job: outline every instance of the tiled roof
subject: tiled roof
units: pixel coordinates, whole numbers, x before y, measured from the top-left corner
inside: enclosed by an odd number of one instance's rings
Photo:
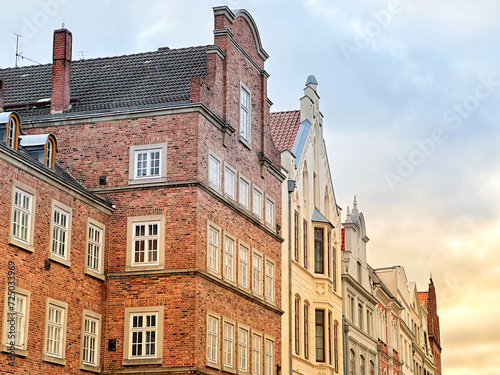
[[[271,134],[276,147],[281,151],[286,149],[291,150],[293,146],[300,124],[300,110],[296,110],[292,111],[287,111],[271,113],[271,119],[270,123],[271,129]]]
[[[418,298],[420,302],[422,302],[427,303],[428,299],[428,292],[418,292]]]
[[[23,147],[19,146],[17,151],[14,150],[7,146],[2,142],[0,142],[0,151],[7,154],[16,155],[26,164],[34,168],[43,170],[55,179],[88,196],[92,196],[94,199],[110,206],[111,203],[89,191],[87,188],[82,185],[72,176],[57,163],[56,162],[54,170],[47,167],[26,151]]]
[[[133,107],[148,107],[190,101],[190,78],[195,77],[205,77],[208,45],[178,49],[164,49],[157,51],[128,55],[73,61],[71,65],[71,108],[64,113],[91,113],[115,111],[120,108]],[[0,69],[0,80],[5,81],[5,106],[20,105],[10,109],[14,110],[23,118],[50,115],[50,105],[28,105],[51,97],[51,86],[52,64]]]

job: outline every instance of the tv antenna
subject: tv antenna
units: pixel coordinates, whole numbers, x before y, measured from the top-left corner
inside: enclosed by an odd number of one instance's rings
[[[90,52],[88,51],[76,51],[77,54],[81,54],[81,56],[80,60],[85,60],[85,56],[84,53]]]
[[[24,56],[22,56],[22,52],[19,52],[19,37],[23,37],[22,35],[15,33],[13,34],[16,35],[16,52],[15,67],[18,67],[18,60],[19,58],[28,60],[37,64],[42,64],[40,63]]]

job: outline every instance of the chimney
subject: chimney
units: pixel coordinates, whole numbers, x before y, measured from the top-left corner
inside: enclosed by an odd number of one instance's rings
[[[52,82],[51,97],[51,113],[61,113],[70,107],[70,89],[71,67],[72,41],[72,33],[68,30],[64,28],[54,31],[53,48]]]
[[[1,79],[0,82],[0,112],[3,112],[4,102],[5,85],[3,81]]]

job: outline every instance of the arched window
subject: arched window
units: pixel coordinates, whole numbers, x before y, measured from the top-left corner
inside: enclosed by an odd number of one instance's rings
[[[355,375],[355,354],[353,349],[350,350],[349,359],[349,375]]]
[[[309,357],[309,305],[306,300],[304,303],[304,328],[303,332],[304,336],[304,356],[307,360]]]
[[[295,354],[299,355],[300,353],[300,348],[299,350],[300,344],[300,299],[297,295],[295,298],[295,317],[294,321],[295,325]]]
[[[360,373],[361,375],[365,375],[366,374],[365,359],[363,356],[360,356]]]
[[[335,320],[334,325],[334,367],[335,373],[338,373],[339,361],[339,342],[338,338],[339,330],[339,325],[338,321]]]
[[[373,362],[374,361],[370,361],[370,364],[369,375],[375,375],[375,366]]]

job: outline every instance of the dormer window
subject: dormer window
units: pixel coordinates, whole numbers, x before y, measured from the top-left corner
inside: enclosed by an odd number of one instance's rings
[[[39,135],[25,135],[21,136],[21,145],[30,155],[49,168],[54,170],[55,164],[55,156],[57,149],[57,145],[55,137],[51,134],[41,134]]]
[[[0,141],[4,143],[9,147],[17,151],[18,145],[18,141],[20,133],[20,122],[19,118],[17,114],[13,112],[0,113]]]

